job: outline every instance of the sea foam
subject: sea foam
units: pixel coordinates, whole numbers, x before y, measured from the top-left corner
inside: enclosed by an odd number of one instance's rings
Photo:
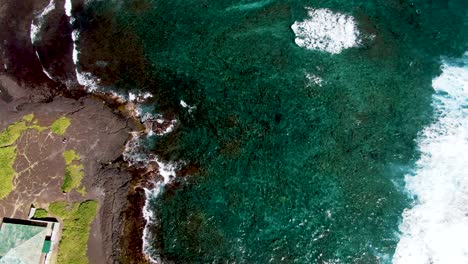
[[[73,16],[72,15],[72,4],[71,0],[65,0],[64,6],[65,12],[65,14],[69,17]]]
[[[55,8],[56,7],[55,0],[50,0],[48,4],[39,14],[35,16],[31,23],[30,34],[31,43],[34,45],[36,41],[40,40],[40,33],[42,29],[46,16],[50,14]],[[41,64],[42,69],[49,79],[54,80],[53,76],[45,69],[43,65],[39,55],[37,51],[36,50],[36,55],[38,59]]]
[[[338,54],[345,49],[358,46],[360,41],[359,38],[359,32],[357,29],[355,21],[353,17],[345,14],[334,12],[329,9],[323,8],[319,9],[307,8],[309,17],[310,17],[301,22],[296,21],[291,27],[296,36],[295,41],[297,45],[308,49],[324,51],[334,54]]]
[[[35,52],[36,56],[38,59],[41,65],[43,73],[49,78],[49,79],[54,80],[53,76],[45,69],[43,65],[38,52],[36,50]]]
[[[146,221],[143,233],[143,252],[150,263],[161,263],[157,250],[152,246],[151,241],[154,241],[154,234],[149,230],[153,227],[159,224],[159,222],[151,206],[151,201],[158,198],[164,191],[166,185],[172,182],[176,177],[176,171],[185,163],[181,162],[168,162],[162,160],[152,153],[145,150],[141,144],[140,138],[142,134],[138,132],[132,132],[132,138],[127,142],[123,156],[125,161],[127,161],[130,166],[141,168],[149,167],[151,163],[157,163],[158,174],[162,177],[162,181],[158,181],[154,179],[150,180],[153,185],[153,188],[143,188],[145,192],[145,204],[142,209],[143,217]]]
[[[415,175],[406,175],[406,189],[416,197],[416,204],[403,212],[403,221],[400,227],[402,235],[393,258],[393,264],[431,264],[464,264],[468,263],[468,117],[468,53],[465,53],[463,59],[454,61],[446,60],[442,68],[443,72],[440,76],[434,79],[432,84],[435,91],[433,98],[433,103],[437,116],[437,120],[422,131],[419,141],[421,156],[417,164]]]
[[[308,86],[318,85],[320,88],[323,84],[323,79],[320,77],[316,75],[308,73],[307,72],[305,76],[308,81],[307,87]]]
[[[77,47],[77,43],[79,39],[79,31],[75,29],[72,32],[72,47],[73,45],[72,54],[72,58],[75,66],[75,70],[76,76],[78,83],[86,88],[90,92],[94,92],[98,91],[99,87],[98,82],[99,84],[100,80],[94,77],[91,73],[85,72],[78,69],[79,61],[79,51]],[[68,16],[70,25],[73,27],[74,18],[72,15],[72,10],[73,4],[72,6],[71,0],[66,0],[64,4],[65,14]]]
[[[226,7],[226,11],[234,11],[232,10],[240,11],[244,11],[248,10],[261,8],[271,3],[271,0],[265,0],[256,2],[250,3],[248,3],[236,4],[227,8]]]
[[[34,44],[40,37],[39,34],[44,22],[44,18],[51,12],[55,9],[55,0],[50,0],[50,1],[46,7],[37,15],[36,15],[31,24],[30,35],[31,42]]]
[[[143,212],[143,216],[146,222],[145,227],[143,231],[143,252],[148,259],[150,263],[160,263],[159,257],[157,256],[157,252],[154,252],[150,242],[154,240],[153,234],[149,230],[150,226],[157,224],[158,221],[151,207],[150,200],[156,198],[162,194],[164,190],[164,184],[160,182],[156,183],[154,188],[150,189],[144,188],[146,198],[144,206],[142,210]]]

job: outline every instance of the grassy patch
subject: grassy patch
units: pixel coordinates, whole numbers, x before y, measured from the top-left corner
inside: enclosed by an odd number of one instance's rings
[[[64,160],[65,158],[66,165],[68,165],[72,164],[73,161],[78,161],[80,160],[80,156],[73,150],[68,150],[63,153]]]
[[[24,116],[21,121],[19,121],[8,126],[5,130],[0,133],[0,199],[5,198],[14,188],[13,184],[13,180],[15,176],[15,171],[13,167],[14,162],[17,156],[15,142],[21,137],[22,133],[29,129],[35,129],[41,131],[46,128],[40,126],[36,124],[28,125],[34,120],[34,114],[31,114]]]
[[[74,164],[66,166],[65,171],[64,181],[62,187],[62,191],[66,193],[80,186],[81,182],[82,179],[84,175],[83,170],[83,165],[81,164]]]
[[[34,118],[34,114],[32,113],[24,116],[23,115],[23,120],[28,122],[32,122]]]
[[[37,121],[36,119],[34,123],[33,121],[34,117],[34,114],[30,114],[25,116],[24,116],[21,121],[19,121],[8,126],[0,135],[0,147],[8,146],[13,144],[19,139],[23,132],[24,132],[29,129],[34,129],[40,132],[48,128],[37,125]]]
[[[13,165],[17,155],[15,146],[6,147],[0,148],[0,199],[5,198],[13,189],[13,180],[15,176],[15,171]]]
[[[85,196],[87,193],[86,188],[83,186],[79,187],[81,188],[76,189],[78,193],[79,193],[83,196]]]
[[[50,128],[52,132],[58,135],[64,135],[66,132],[71,123],[71,121],[69,118],[62,116],[64,117],[62,117],[58,119],[53,122]]]
[[[39,208],[37,208],[33,216],[33,218],[39,219],[43,218],[47,218],[48,217],[48,213],[45,209]]]
[[[28,126],[29,129],[33,129],[39,132],[41,132],[47,129],[49,127],[45,127],[35,124]]]
[[[64,181],[61,188],[63,192],[67,193],[74,189],[80,187],[82,179],[84,175],[83,166],[80,162],[80,156],[73,150],[69,150],[64,152],[63,156],[66,164],[65,170]],[[86,193],[85,188],[83,187],[77,190],[80,194],[85,195]]]
[[[87,251],[87,243],[90,231],[90,226],[97,212],[98,204],[96,201],[89,200],[82,203],[75,203],[70,205],[65,202],[58,202],[52,203],[49,207],[49,212],[62,220],[64,225],[62,234],[62,238],[59,245],[58,256],[58,263],[83,264],[89,263],[86,253]]]
[[[22,133],[28,129],[29,127],[27,126],[25,121],[21,121],[13,124],[7,127],[0,135],[0,147],[8,146],[13,144],[18,140]]]
[[[49,128],[45,127],[39,125],[33,113],[23,116],[21,120],[10,125],[0,133],[0,199],[4,198],[14,189],[13,180],[16,173],[13,167],[17,154],[16,153],[16,148],[15,144],[24,132],[30,129],[33,129],[41,132]],[[62,132],[64,133],[70,124],[70,119],[63,117],[56,120],[52,125],[50,129],[58,134]],[[78,177],[80,184],[83,172],[78,165],[73,168],[71,168],[69,173],[74,181],[71,181],[72,184]]]

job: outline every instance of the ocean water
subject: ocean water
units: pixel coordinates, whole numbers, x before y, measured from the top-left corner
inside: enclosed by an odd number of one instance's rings
[[[146,208],[154,221],[147,229],[146,252],[155,260],[191,263],[466,263],[466,210],[466,181],[463,166],[468,163],[466,151],[466,74],[457,75],[465,66],[467,44],[468,4],[463,0],[307,1],[228,1],[180,0],[168,1],[145,0],[123,1],[90,1],[72,10],[73,26],[80,36],[75,40],[80,52],[81,71],[92,71],[102,88],[122,92],[149,92],[154,96],[140,107],[145,111],[178,121],[172,133],[141,138],[141,144],[162,161],[193,165],[190,175],[177,177],[165,185],[158,185]],[[441,238],[438,233],[445,228],[450,231]],[[458,244],[446,250],[441,249],[454,242]],[[454,218],[451,224],[443,221]]]
[[[468,142],[468,52],[463,57],[458,59],[445,59],[441,75],[433,80],[434,89],[433,104],[436,111],[437,121],[424,129],[420,136],[419,148],[421,152],[420,160],[416,164],[415,174],[406,176],[407,189],[418,197],[416,205],[403,213],[404,218],[401,227],[403,234],[398,245],[393,263],[468,263],[468,216],[466,208],[468,204],[468,175],[466,171]]]

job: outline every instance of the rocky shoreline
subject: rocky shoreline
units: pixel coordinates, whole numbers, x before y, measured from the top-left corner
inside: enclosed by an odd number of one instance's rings
[[[57,200],[80,201],[84,199],[93,199],[99,201],[99,212],[92,226],[90,238],[88,244],[88,255],[91,263],[147,263],[142,250],[142,239],[145,222],[142,209],[145,203],[145,196],[142,187],[148,184],[148,175],[155,173],[144,172],[128,165],[122,157],[126,141],[130,138],[130,132],[138,129],[140,125],[137,120],[123,117],[122,113],[111,110],[100,97],[89,95],[71,99],[61,95],[56,95],[46,102],[31,101],[28,96],[35,97],[34,91],[25,89],[22,93],[26,97],[15,98],[7,104],[4,100],[0,102],[0,126],[1,130],[25,114],[32,112],[41,123],[52,115],[58,116],[63,113],[68,112],[71,104],[72,111],[84,111],[81,116],[75,115],[71,123],[85,123],[89,115],[107,113],[105,118],[100,117],[97,122],[115,124],[108,129],[113,129],[114,137],[110,141],[102,140],[108,133],[97,133],[92,136],[80,129],[76,130],[78,135],[67,135],[67,147],[75,147],[79,153],[86,153],[85,164],[85,177],[82,184],[88,189],[88,194],[83,198],[74,192],[65,198],[59,191],[59,182],[49,183],[46,197],[40,194],[42,190],[34,188],[26,194],[23,190],[17,194],[13,194],[2,202],[3,211],[0,216],[19,217],[27,217],[28,206],[33,203],[41,205]],[[49,156],[44,164],[40,163],[34,172],[38,170],[36,183],[45,180],[45,175],[40,174],[42,167],[51,167],[56,174],[60,174],[60,165],[55,165],[52,161],[53,157]],[[3,92],[5,95],[7,90],[22,88],[16,84],[14,80],[4,75],[0,76]],[[23,199],[23,212],[8,211],[6,204],[11,201],[11,207],[19,206],[17,197]],[[50,152],[62,147],[61,139],[59,138],[50,143]],[[21,147],[28,148],[28,139],[22,139],[19,143]],[[92,141],[97,142],[101,140],[106,141],[98,143],[95,147],[88,149]],[[37,156],[42,154],[31,150],[31,156]],[[90,133],[95,129],[87,127]],[[32,193],[39,193],[36,198]]]
[[[61,139],[56,139],[50,146],[63,146],[76,147],[78,151],[84,154],[85,176],[82,183],[88,190],[86,197],[79,197],[76,193],[65,197],[59,193],[26,198],[24,202],[45,203],[57,199],[76,201],[83,199],[96,199],[99,203],[99,212],[92,226],[91,233],[88,243],[88,257],[90,263],[148,263],[148,259],[143,253],[143,233],[145,222],[142,209],[145,203],[145,193],[143,188],[157,175],[157,168],[143,170],[129,166],[122,156],[126,142],[131,139],[130,132],[139,131],[145,128],[135,116],[131,103],[126,104],[111,94],[93,94],[88,92],[77,81],[73,71],[71,30],[63,13],[64,0],[57,0],[55,13],[50,17],[58,24],[45,31],[40,46],[33,46],[30,37],[30,28],[36,14],[47,5],[47,1],[36,1],[28,0],[19,2],[10,0],[0,3],[0,21],[3,30],[0,34],[0,64],[3,68],[0,73],[0,130],[25,113],[34,112],[40,122],[45,122],[54,116],[73,113],[72,124],[78,124],[72,131],[66,144],[60,143]],[[11,212],[5,211],[0,216],[14,216]],[[49,78],[44,68],[48,69],[53,78]],[[52,20],[48,25],[54,25]]]

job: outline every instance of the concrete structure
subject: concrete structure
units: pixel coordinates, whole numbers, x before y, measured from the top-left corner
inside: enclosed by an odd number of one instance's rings
[[[0,264],[46,264],[50,263],[52,258],[57,255],[59,231],[60,231],[60,225],[56,220],[51,218],[37,220],[35,219],[21,219],[3,218],[0,224]]]

